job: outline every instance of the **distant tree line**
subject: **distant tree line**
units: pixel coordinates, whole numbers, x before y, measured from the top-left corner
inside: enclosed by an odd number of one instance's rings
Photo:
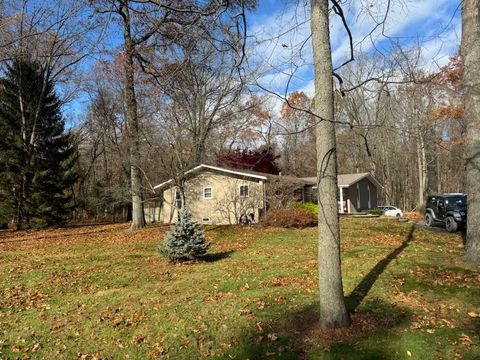
[[[132,219],[132,195],[140,204],[156,197],[153,186],[169,178],[181,178],[181,173],[202,162],[296,176],[315,176],[317,169],[314,103],[310,95],[300,91],[292,92],[280,106],[268,96],[248,87],[261,75],[243,64],[244,57],[248,55],[241,21],[247,11],[255,6],[255,1],[193,3],[169,7],[164,4],[130,0],[107,1],[87,3],[81,0],[45,3],[7,0],[2,3],[0,49],[4,79],[18,54],[28,54],[52,88],[60,89],[57,112],[80,90],[88,96],[78,118],[68,118],[68,142],[74,141],[77,174],[75,184],[67,184],[73,200],[67,216],[76,220],[121,221]],[[462,56],[453,54],[449,64],[436,73],[427,73],[416,63],[420,54],[413,51],[409,58],[402,59],[410,71],[400,82],[394,69],[379,81],[356,86],[382,62],[385,69],[388,61],[359,53],[356,60],[340,70],[344,88],[352,88],[345,93],[337,86],[334,95],[339,173],[371,171],[382,184],[381,201],[410,210],[421,208],[428,193],[464,190],[464,155],[466,124],[463,116],[462,89]],[[11,209],[11,202],[26,203],[26,194],[8,183],[3,193],[9,202],[0,206]],[[118,47],[104,47],[112,33],[122,34]],[[7,218],[22,222],[18,214]],[[95,56],[100,48],[106,56]],[[55,19],[52,14],[54,8],[59,10]]]

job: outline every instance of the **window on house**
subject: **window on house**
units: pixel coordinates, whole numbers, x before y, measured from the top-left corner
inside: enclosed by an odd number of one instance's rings
[[[204,199],[211,199],[212,197],[212,187],[205,187],[203,190],[203,195]]]
[[[240,188],[240,197],[248,197],[249,195],[249,186],[247,185],[241,185]]]
[[[183,204],[181,194],[179,190],[176,190],[175,193],[175,206],[179,209],[181,209]]]

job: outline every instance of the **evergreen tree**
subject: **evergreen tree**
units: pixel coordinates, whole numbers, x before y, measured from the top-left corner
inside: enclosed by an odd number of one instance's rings
[[[63,226],[70,216],[73,205],[72,187],[77,178],[76,165],[76,150],[73,144],[72,136],[64,132],[64,120],[61,114],[61,104],[54,91],[54,83],[48,79],[46,74],[39,64],[23,59],[16,59],[6,66],[5,76],[0,81],[0,135],[2,139],[0,147],[0,204],[0,220],[13,220],[19,228],[27,227]]]
[[[188,260],[192,260],[200,257],[206,253],[210,244],[205,241],[205,237],[203,229],[193,221],[191,213],[187,210],[184,209],[180,212],[177,223],[172,226],[171,231],[166,234],[164,241],[164,249],[159,250],[163,253],[172,261],[177,262]]]

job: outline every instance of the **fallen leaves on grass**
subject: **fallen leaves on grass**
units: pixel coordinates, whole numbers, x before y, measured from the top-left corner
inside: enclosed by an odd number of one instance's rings
[[[262,281],[261,283],[264,287],[269,288],[270,286],[281,287],[290,286],[292,285],[303,289],[307,293],[311,293],[316,286],[316,282],[312,281],[312,277],[302,276],[303,277],[297,276],[285,276],[281,277],[273,277],[270,284],[265,284]]]
[[[418,278],[431,279],[432,285],[437,286],[455,286],[461,288],[468,288],[477,287],[480,282],[480,273],[476,272],[471,272],[448,270],[444,270],[436,268],[422,267],[422,268],[417,266],[416,268],[410,270],[410,274]]]
[[[156,343],[150,350],[148,353],[149,359],[157,359],[162,355],[165,353],[165,348],[160,343]]]
[[[75,227],[70,227],[58,229],[35,230],[21,231],[10,231],[6,232],[0,241],[0,250],[33,249],[37,251],[43,248],[53,250],[51,246],[59,246],[75,244],[82,244],[99,242],[103,244],[129,243],[136,242],[144,242],[146,238],[160,241],[168,229],[168,226],[150,226],[141,230],[133,232],[129,230],[129,224],[110,224],[108,225],[98,225]]]
[[[463,346],[471,346],[473,342],[469,336],[463,333],[462,333],[460,337],[460,340]]]
[[[268,335],[267,333],[267,338],[271,341],[275,341],[279,338],[278,337],[277,335],[273,333],[269,333]]]
[[[148,342],[147,338],[143,335],[139,334],[135,335],[134,335],[132,339],[132,344],[136,344],[138,345],[143,344],[147,344]]]
[[[77,360],[99,360],[103,358],[97,353],[91,354],[77,353]]]
[[[21,311],[31,309],[35,309],[41,311],[50,309],[48,302],[49,296],[41,291],[37,289],[30,288],[25,285],[13,286],[15,287],[7,288],[3,289],[0,293],[0,298],[2,298],[2,307],[8,308],[17,311]]]
[[[303,343],[307,348],[322,344],[330,344],[341,341],[351,340],[360,336],[364,336],[367,333],[390,326],[393,320],[389,318],[382,318],[363,313],[356,313],[351,316],[352,323],[349,327],[326,329],[321,329],[319,325],[319,315],[318,310],[314,310],[298,314],[281,325],[282,331],[279,336],[285,335],[288,336],[294,335],[295,338]]]
[[[380,278],[367,299],[376,296],[389,307],[393,301],[402,306],[390,308],[393,312],[386,316],[384,306],[359,306],[350,329],[321,330],[318,326],[318,311],[292,318],[292,312],[313,297],[301,292],[317,291],[317,261],[314,254],[316,232],[312,229],[291,232],[277,229],[224,228],[208,231],[216,250],[243,250],[223,262],[204,263],[199,266],[171,266],[154,252],[167,227],[153,226],[137,232],[129,232],[127,223],[32,232],[10,232],[6,241],[0,240],[0,250],[12,249],[5,253],[4,274],[8,303],[4,304],[5,295],[0,287],[1,303],[0,323],[14,335],[4,348],[18,347],[18,357],[51,358],[68,350],[74,357],[77,352],[86,359],[95,359],[96,354],[84,354],[87,344],[94,344],[93,349],[102,349],[102,354],[117,353],[119,357],[127,356],[135,346],[141,356],[156,359],[171,353],[198,351],[199,356],[220,356],[227,349],[235,355],[246,328],[253,341],[266,348],[259,356],[278,356],[284,351],[298,351],[305,356],[313,345],[337,353],[335,342],[354,342],[361,350],[365,339],[392,332],[401,336],[421,331],[436,335],[428,338],[435,350],[447,348],[463,354],[477,347],[477,337],[473,336],[479,311],[460,296],[451,305],[441,291],[441,286],[456,286],[466,282],[462,289],[454,289],[465,294],[469,286],[478,286],[479,277],[459,264],[458,269],[429,257],[431,252],[440,253],[439,246],[454,248],[461,240],[448,234],[436,233],[430,238],[418,231],[418,242],[403,253],[409,262],[392,262],[384,277]],[[365,220],[343,220],[345,249],[362,247],[350,254],[355,258],[345,275],[350,284],[360,276],[356,264],[374,267],[382,255],[405,241],[408,226],[394,222],[372,221],[365,227]],[[38,320],[52,325],[46,330],[40,329],[24,343],[15,343],[17,336],[24,335],[31,313],[13,314],[27,307],[39,309]],[[432,290],[400,291],[411,285],[413,277],[432,286]],[[432,268],[414,268],[410,277],[407,268],[418,258]],[[448,341],[437,346],[433,341],[446,339],[443,333],[454,334],[455,345]],[[75,291],[64,296],[63,291],[70,288],[83,289],[81,294]],[[417,349],[406,347],[411,351],[413,359],[419,356]],[[43,311],[50,305],[56,311]],[[41,337],[51,339],[47,346]],[[393,280],[387,284],[390,275]]]
[[[474,312],[472,311],[467,313],[469,317],[478,318],[480,317],[480,313]]]
[[[134,325],[138,325],[139,323],[148,319],[144,311],[136,311],[131,314],[126,313],[120,308],[114,308],[108,307],[101,312],[99,318],[97,319],[97,323],[101,323],[103,322],[110,323],[111,326],[115,328],[120,327],[129,327]]]

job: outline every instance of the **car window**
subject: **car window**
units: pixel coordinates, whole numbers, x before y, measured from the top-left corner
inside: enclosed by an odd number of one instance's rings
[[[446,200],[446,203],[452,205],[466,205],[466,197],[462,196],[458,196],[460,197],[451,197],[450,199]]]

